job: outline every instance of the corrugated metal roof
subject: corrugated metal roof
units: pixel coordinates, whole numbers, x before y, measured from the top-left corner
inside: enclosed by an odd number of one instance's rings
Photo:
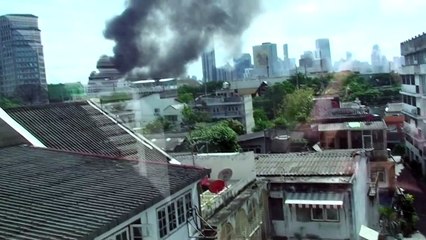
[[[74,102],[72,103],[64,103],[6,109],[5,111],[17,122],[47,147],[63,150],[90,153],[120,158],[139,159],[150,161],[168,162],[167,156],[153,148],[147,147],[101,112],[86,102]],[[152,144],[146,141],[147,146]]]
[[[328,150],[321,152],[291,153],[285,154],[261,154],[256,156],[256,172],[257,176],[345,176],[352,175],[354,166],[353,165],[352,156],[355,150]]]
[[[373,121],[368,124],[367,123],[367,122],[350,122],[336,123],[318,124],[318,131],[332,131],[353,130],[383,130],[387,129],[387,128],[386,124],[382,121]],[[354,127],[350,125],[355,125],[351,123],[357,123],[355,124],[359,126]]]
[[[43,148],[23,147],[0,148],[0,239],[91,239],[109,230],[176,192],[199,180],[209,172],[205,169],[161,163],[143,162],[127,160],[120,160],[99,156],[85,155]]]

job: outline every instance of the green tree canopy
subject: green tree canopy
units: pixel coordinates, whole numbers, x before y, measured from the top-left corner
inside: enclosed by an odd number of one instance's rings
[[[191,132],[190,137],[191,142],[197,146],[197,148],[203,152],[236,152],[240,151],[240,147],[238,144],[238,137],[237,133],[230,128],[225,122],[220,122],[214,124],[210,126],[197,126],[195,130]]]
[[[266,129],[272,128],[274,125],[268,118],[264,110],[259,108],[260,109],[254,109],[253,113],[253,117],[255,122],[255,126],[252,130],[255,132],[262,131]]]
[[[162,117],[158,117],[158,118],[150,123],[149,123],[144,127],[143,132],[145,134],[153,134],[166,132],[171,131],[173,127],[171,123]]]
[[[183,118],[182,120],[184,125],[187,126],[191,127],[195,126],[196,123],[205,122],[209,122],[210,120],[210,114],[207,112],[200,110],[194,110],[190,107],[185,105],[182,111]]]
[[[239,135],[241,135],[245,133],[245,130],[243,125],[240,121],[232,119],[226,119],[228,120],[224,120],[223,122],[234,131]]]
[[[283,117],[289,126],[294,126],[298,123],[304,123],[309,121],[314,105],[313,96],[313,90],[309,88],[303,88],[297,90],[294,92],[285,96],[283,107],[281,109],[281,117]]]
[[[5,109],[10,108],[19,107],[20,105],[18,101],[12,100],[12,99],[0,96],[0,107]]]

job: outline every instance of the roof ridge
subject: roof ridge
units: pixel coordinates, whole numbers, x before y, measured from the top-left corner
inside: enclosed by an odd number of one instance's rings
[[[99,154],[97,154],[85,152],[66,150],[61,149],[37,147],[33,146],[27,146],[23,147],[38,149],[55,152],[60,152],[79,155],[85,156],[102,158],[106,159],[122,161],[137,162],[141,162],[150,164],[161,165],[177,167],[187,168],[191,168],[199,170],[205,170],[206,168],[195,166],[183,164],[174,164],[165,162],[151,161],[136,159],[117,157]]]
[[[7,108],[4,108],[5,111],[14,111],[26,109],[36,109],[49,108],[61,106],[72,105],[88,105],[88,102],[85,100],[79,100],[81,101],[65,102],[52,103],[37,105],[31,105]]]

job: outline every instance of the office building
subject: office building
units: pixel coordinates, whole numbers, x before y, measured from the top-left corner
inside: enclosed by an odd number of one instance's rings
[[[321,65],[322,71],[331,71],[332,66],[331,53],[330,48],[330,44],[329,39],[317,39],[316,42],[316,51],[317,51],[319,55],[319,59],[324,61],[321,61]]]
[[[34,104],[47,103],[47,88],[43,50],[41,42],[40,30],[38,26],[38,17],[30,14],[9,14],[0,16],[0,51],[0,94],[7,97],[16,98],[25,104]]]
[[[206,52],[202,54],[202,63],[203,77],[203,81],[205,82],[216,81],[217,76],[216,69],[215,52],[214,48],[213,50],[207,51]]]
[[[424,34],[401,43],[401,54],[405,59],[405,65],[402,66],[402,72],[401,76],[402,80],[401,93],[403,103],[402,112],[405,118],[404,125],[406,153],[412,163],[416,165],[416,169],[420,169],[423,174],[426,174],[426,164],[425,160],[426,156],[425,152],[426,148],[426,142],[425,138],[426,124],[424,120],[426,116],[426,100],[424,96],[426,96],[426,57],[426,34]]]
[[[253,46],[253,58],[255,75],[259,77],[268,77],[279,76],[279,70],[277,52],[277,48],[276,44],[271,43],[267,42],[268,43],[262,43],[261,45]]]
[[[251,55],[248,53],[244,53],[238,58],[234,59],[234,79],[239,80],[244,79],[244,74],[246,69],[248,69],[252,67]]]

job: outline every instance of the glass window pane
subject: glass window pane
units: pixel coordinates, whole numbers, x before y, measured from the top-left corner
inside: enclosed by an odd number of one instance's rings
[[[311,221],[311,209],[309,208],[302,208],[296,207],[296,216],[297,221],[302,222],[307,222]]]
[[[321,208],[312,208],[312,212],[311,210],[312,216],[312,220],[324,220],[323,211],[323,209]]]
[[[330,208],[331,209],[326,209],[326,219],[330,221],[339,221],[338,209]]]

